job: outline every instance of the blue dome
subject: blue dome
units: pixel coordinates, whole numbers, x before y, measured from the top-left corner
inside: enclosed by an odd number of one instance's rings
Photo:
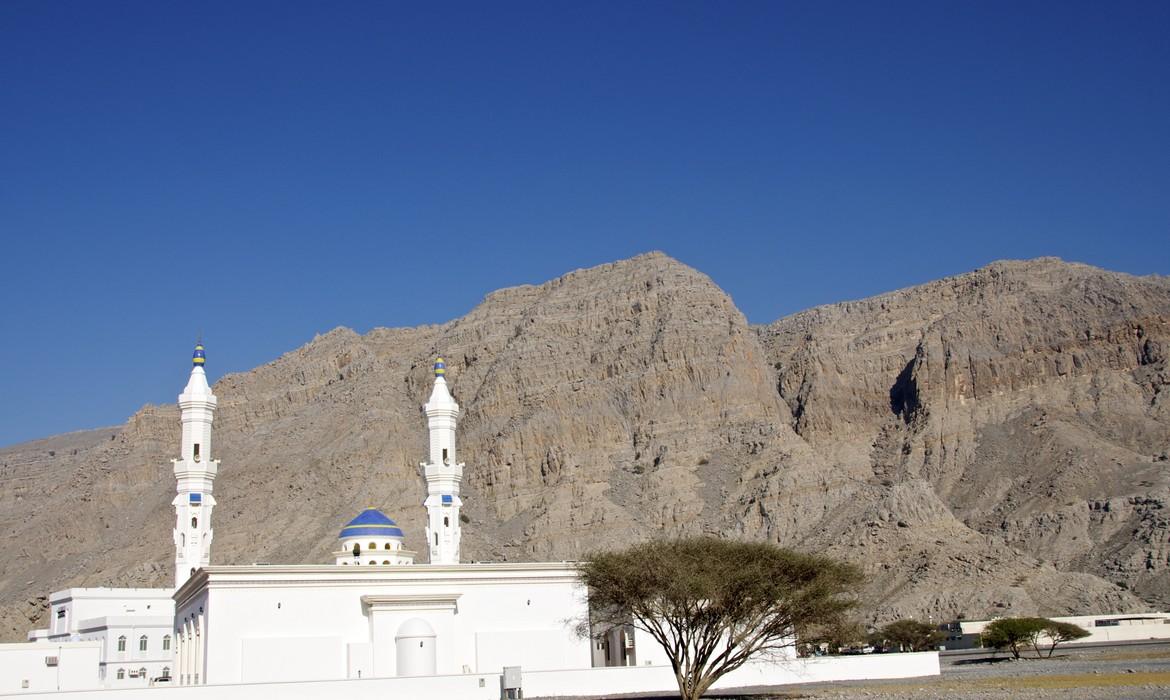
[[[342,528],[339,538],[361,537],[372,536],[404,538],[404,534],[394,521],[375,508],[367,508]]]

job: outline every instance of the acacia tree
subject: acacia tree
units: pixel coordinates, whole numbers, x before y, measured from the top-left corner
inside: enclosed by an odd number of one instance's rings
[[[1051,658],[1055,649],[1058,644],[1083,638],[1089,636],[1090,632],[1077,625],[1071,623],[1048,620],[1042,631],[1048,638],[1050,642],[1047,657]]]
[[[1002,618],[994,621],[987,626],[982,635],[983,645],[1000,649],[1009,648],[1016,659],[1020,658],[1021,649],[1027,646],[1032,646],[1040,656],[1037,641],[1040,634],[1051,621],[1044,618],[1026,617],[1019,618]]]
[[[696,700],[719,678],[754,657],[797,644],[796,631],[807,626],[831,627],[855,604],[854,592],[862,577],[856,567],[821,556],[797,553],[767,543],[734,541],[703,537],[642,543],[620,551],[598,553],[588,556],[580,565],[581,578],[590,591],[590,632],[597,636],[618,625],[629,624],[649,635],[663,647],[675,673],[681,699]]]
[[[875,640],[880,640],[881,646],[897,645],[900,651],[927,651],[936,647],[943,641],[944,635],[934,626],[911,619],[902,619],[891,623],[883,627],[879,632],[874,635]]]

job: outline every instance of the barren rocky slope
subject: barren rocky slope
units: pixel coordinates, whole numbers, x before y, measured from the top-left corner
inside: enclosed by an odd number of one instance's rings
[[[1170,603],[1170,518],[1163,512],[1170,486],[1167,350],[1170,346],[1170,280],[1127,276],[1049,259],[994,264],[974,272],[858,302],[819,307],[755,329],[707,277],[661,254],[651,254],[529,286],[497,291],[466,316],[442,325],[409,329],[335,330],[263,367],[217,381],[216,457],[221,458],[213,560],[219,563],[326,562],[340,526],[363,506],[379,506],[404,525],[410,547],[421,551],[422,485],[417,466],[425,451],[424,403],[434,355],[447,357],[451,384],[465,411],[459,439],[466,462],[464,559],[571,559],[582,552],[666,533],[725,533],[837,554],[861,563],[868,573],[867,608],[873,618],[1131,610]],[[18,639],[39,621],[47,591],[73,585],[166,585],[170,576],[173,479],[169,460],[178,442],[177,408],[146,406],[122,428],[70,434],[0,450],[0,638]],[[175,394],[185,382],[185,363],[176,362]]]

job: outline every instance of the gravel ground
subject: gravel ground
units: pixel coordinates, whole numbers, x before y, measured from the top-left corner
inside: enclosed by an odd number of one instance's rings
[[[1170,698],[1170,645],[1159,644],[1095,649],[1059,649],[1053,659],[1030,659],[1014,660],[943,656],[941,676],[922,679],[815,684],[778,689],[775,697],[846,698],[910,698],[916,700],[945,697],[951,700],[988,700],[1019,697],[1082,700],[1101,698],[1124,700],[1144,700],[1156,698]]]
[[[1170,644],[1141,644],[1104,648],[1078,649],[1059,649],[1052,659],[1025,658],[1015,662],[1001,654],[995,659],[966,656],[941,656],[941,676],[883,681],[855,681],[738,689],[710,693],[708,697],[721,700],[791,700],[796,698],[849,700],[864,698],[923,700],[937,698],[949,700],[1004,700],[1010,698],[1050,698],[1064,700],[1149,700],[1170,698]],[[616,697],[643,700],[677,700],[677,695],[630,694]]]

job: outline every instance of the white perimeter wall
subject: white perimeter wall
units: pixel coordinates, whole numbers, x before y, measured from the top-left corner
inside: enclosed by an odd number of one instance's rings
[[[1050,617],[1053,621],[1067,622],[1078,625],[1090,633],[1090,636],[1060,645],[1126,641],[1133,641],[1159,639],[1170,639],[1170,614],[1164,613],[1139,614],[1125,615],[1101,615]],[[961,622],[963,635],[980,635],[992,620]],[[1118,620],[1119,624],[1115,626],[1095,626],[1097,620]],[[1047,637],[1041,636],[1042,644],[1049,643]],[[1151,619],[1133,619],[1138,617]]]
[[[63,643],[30,643],[0,644],[0,694],[42,693],[49,691],[99,688],[101,684],[98,675],[101,646],[100,642],[67,642]],[[58,657],[58,666],[47,666],[45,659],[51,656]],[[28,681],[28,689],[22,687],[24,681]]]
[[[386,700],[430,700],[449,697],[464,700],[497,700],[500,695],[500,674],[495,673],[445,676],[259,684],[221,685],[96,691],[45,695],[40,697],[75,700],[253,700],[258,697],[276,697],[282,700]],[[777,685],[835,680],[858,680],[939,675],[939,661],[937,651],[911,654],[885,654],[848,657],[824,657],[786,661],[782,663],[754,663],[725,676],[714,687],[723,689],[756,685]],[[523,672],[523,689],[526,697],[572,696],[632,692],[678,692],[670,666],[641,666],[555,671]]]

